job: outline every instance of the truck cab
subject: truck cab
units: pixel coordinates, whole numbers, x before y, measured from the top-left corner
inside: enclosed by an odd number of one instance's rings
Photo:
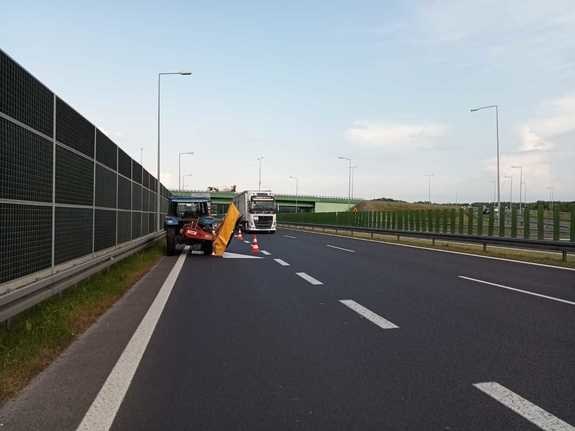
[[[240,225],[245,232],[260,232],[275,233],[276,229],[276,204],[274,195],[269,191],[244,191],[234,197],[234,202],[240,213]]]

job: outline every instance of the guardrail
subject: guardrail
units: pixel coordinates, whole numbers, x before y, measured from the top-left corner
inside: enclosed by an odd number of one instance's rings
[[[402,237],[426,239],[432,240],[434,245],[436,240],[442,240],[458,242],[481,244],[485,252],[488,245],[501,246],[505,246],[517,248],[561,252],[563,261],[567,261],[567,253],[575,253],[575,242],[543,240],[536,240],[472,235],[431,232],[420,232],[390,229],[374,228],[368,227],[310,223],[300,222],[282,222],[279,227],[302,227],[321,228],[323,231],[332,230],[337,234],[341,231],[351,232],[352,236],[354,232],[369,233],[372,239],[374,234],[389,235],[396,236],[398,241]]]
[[[155,232],[146,236],[117,247],[87,260],[80,260],[51,274],[32,280],[26,284],[15,284],[13,289],[6,291],[0,298],[0,322],[5,322],[16,315],[51,297],[101,271],[123,259],[146,248],[151,245],[165,233]]]

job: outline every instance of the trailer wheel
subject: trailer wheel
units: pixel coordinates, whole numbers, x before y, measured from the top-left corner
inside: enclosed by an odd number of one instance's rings
[[[166,253],[169,257],[175,254],[176,243],[176,239],[175,230],[173,229],[168,229],[166,232]]]

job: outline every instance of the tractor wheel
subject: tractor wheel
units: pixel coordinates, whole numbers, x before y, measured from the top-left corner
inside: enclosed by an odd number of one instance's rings
[[[166,253],[169,257],[175,254],[176,244],[176,239],[175,230],[173,229],[168,229],[166,232]]]
[[[202,245],[202,249],[204,253],[204,255],[209,256],[211,256],[213,251],[213,243],[210,241],[204,241]]]

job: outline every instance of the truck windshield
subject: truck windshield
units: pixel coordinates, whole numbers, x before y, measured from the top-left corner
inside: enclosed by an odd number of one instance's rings
[[[276,208],[274,199],[252,199],[250,203],[250,212],[261,212],[274,213]]]

